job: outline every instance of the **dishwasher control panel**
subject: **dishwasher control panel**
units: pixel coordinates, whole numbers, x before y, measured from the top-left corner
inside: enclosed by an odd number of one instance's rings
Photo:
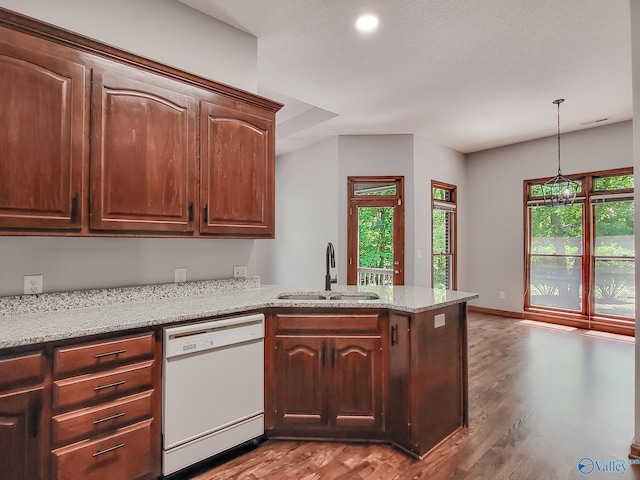
[[[237,317],[202,323],[197,323],[186,326],[165,328],[165,358],[169,358],[227,346],[257,340],[264,338],[264,315],[259,314],[249,316]]]

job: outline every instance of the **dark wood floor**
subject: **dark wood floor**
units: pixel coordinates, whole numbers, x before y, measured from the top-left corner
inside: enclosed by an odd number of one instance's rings
[[[577,464],[585,456],[610,467],[612,460],[626,460],[633,433],[634,373],[634,344],[584,336],[580,330],[568,332],[523,325],[514,320],[480,314],[471,314],[469,324],[470,429],[467,434],[452,438],[421,461],[413,460],[391,446],[309,442],[267,441],[258,447],[224,463],[190,476],[196,480],[255,479],[335,480],[456,479],[480,480],[515,479],[592,479],[621,478],[621,473],[598,471],[585,475],[578,471]],[[640,466],[625,465],[624,478],[640,479]]]

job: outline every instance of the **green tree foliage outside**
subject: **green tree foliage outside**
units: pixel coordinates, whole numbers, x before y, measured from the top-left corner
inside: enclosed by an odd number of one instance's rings
[[[359,225],[359,267],[372,268],[393,269],[393,233],[394,211],[393,207],[358,207]]]

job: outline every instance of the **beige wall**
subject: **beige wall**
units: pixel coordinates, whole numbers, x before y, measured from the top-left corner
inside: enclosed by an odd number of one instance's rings
[[[430,181],[434,179],[456,184],[464,191],[464,155],[413,135],[363,135],[334,137],[311,146],[279,157],[276,162],[276,240],[257,241],[257,271],[265,283],[277,283],[322,290],[325,271],[325,250],[327,242],[332,241],[336,248],[339,284],[346,284],[347,258],[347,177],[358,175],[403,175],[405,179],[405,285],[430,286]],[[461,226],[461,242],[464,246],[464,226]],[[421,258],[416,258],[416,249],[421,249]],[[464,214],[461,209],[461,218],[464,223]]]
[[[557,141],[555,136],[470,154],[467,158],[467,200],[465,205],[467,217],[466,228],[467,246],[466,289],[480,294],[480,298],[470,303],[484,307],[515,312],[523,312],[524,279],[523,180],[555,175],[557,171]],[[628,121],[561,135],[562,154],[561,159],[563,173],[569,174],[632,166],[632,124]],[[505,291],[505,299],[499,299],[499,291]],[[570,98],[564,105],[569,106]]]
[[[338,223],[337,219],[339,191],[338,166],[338,137],[333,137],[310,146],[281,156],[276,159],[276,240],[256,240],[257,271],[263,283],[289,285],[301,288],[319,290],[324,289],[326,243],[331,242],[337,247],[339,243]],[[344,278],[339,278],[340,283],[346,283]]]

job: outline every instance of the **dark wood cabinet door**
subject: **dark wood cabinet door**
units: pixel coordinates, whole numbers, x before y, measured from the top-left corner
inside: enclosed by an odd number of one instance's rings
[[[185,89],[180,83],[154,75],[114,65],[110,71],[117,71],[119,75],[98,70],[94,72],[92,94],[91,208],[90,225],[91,230],[130,231],[192,232],[196,205],[196,125],[197,103],[190,95],[179,93]]]
[[[331,373],[329,389],[331,393],[329,397],[329,422],[340,428],[359,429],[379,429],[382,423],[382,363],[381,338],[337,337],[330,340]]]
[[[274,153],[275,149],[273,113],[244,105],[242,109],[201,102],[201,188],[202,206],[200,232],[205,233],[233,236],[262,237],[272,238],[274,234]]]
[[[83,216],[83,167],[88,148],[88,73],[83,65],[41,53],[46,42],[27,37],[24,48],[0,42],[0,228],[73,230],[80,229]]]
[[[321,337],[287,336],[276,336],[276,343],[276,416],[276,427],[315,427],[327,425],[327,394],[325,372],[325,339]]]
[[[30,480],[42,478],[42,459],[40,451],[40,435],[42,420],[42,403],[43,387],[6,394],[0,394],[0,476],[7,480]]]

